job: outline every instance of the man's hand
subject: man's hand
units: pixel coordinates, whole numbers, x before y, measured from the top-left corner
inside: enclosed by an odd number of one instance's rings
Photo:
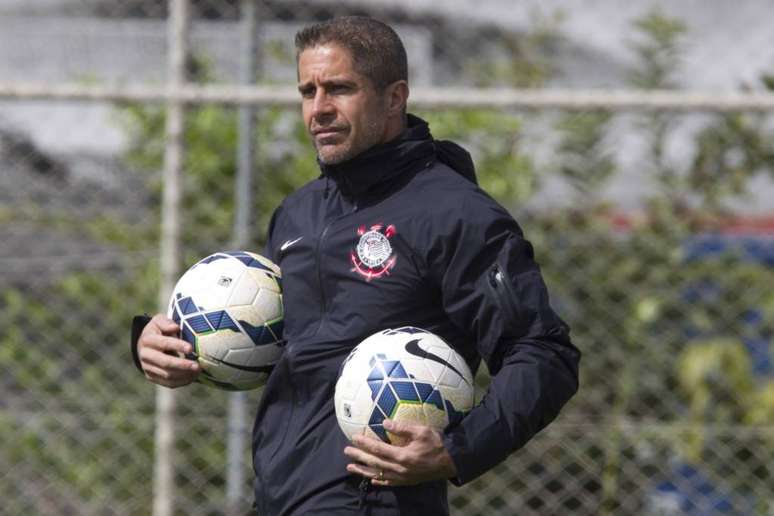
[[[192,351],[191,345],[187,342],[177,338],[180,329],[176,323],[162,314],[156,314],[145,327],[137,343],[138,353],[144,374],[150,381],[160,385],[173,388],[186,385],[194,381],[200,372],[200,367],[197,362],[182,357]]]
[[[411,485],[433,480],[450,478],[456,476],[456,469],[450,456],[444,446],[441,432],[426,426],[388,420],[383,420],[384,428],[403,442],[402,446],[392,445],[373,438],[358,435],[353,438],[353,446],[347,446],[343,452],[356,462],[347,466],[348,471],[371,479],[373,484],[379,486],[390,486]]]

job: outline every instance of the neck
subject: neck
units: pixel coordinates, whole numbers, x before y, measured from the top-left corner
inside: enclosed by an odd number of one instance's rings
[[[374,185],[407,171],[412,170],[423,165],[432,159],[433,147],[432,137],[425,122],[417,118],[404,118],[407,123],[405,129],[397,134],[386,143],[378,144],[347,161],[333,165],[320,164],[322,174],[336,182],[347,196],[357,195],[363,193]]]
[[[383,142],[387,143],[399,137],[407,128],[407,115],[404,113],[399,116],[388,120],[385,127],[385,134]]]

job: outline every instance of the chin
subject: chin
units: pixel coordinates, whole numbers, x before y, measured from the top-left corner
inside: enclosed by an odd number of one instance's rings
[[[318,160],[325,165],[336,165],[345,162],[354,157],[350,149],[338,149],[334,150],[329,150],[325,152],[318,151]]]

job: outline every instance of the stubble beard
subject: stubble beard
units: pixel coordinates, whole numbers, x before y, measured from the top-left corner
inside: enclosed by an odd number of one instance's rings
[[[365,124],[364,133],[357,141],[347,140],[336,146],[321,146],[314,142],[319,162],[325,165],[337,165],[343,163],[352,159],[376,145],[380,142],[384,127],[378,120],[379,116],[375,116],[372,120]],[[329,147],[326,152],[325,147]]]
[[[315,143],[318,161],[325,165],[336,165],[342,163],[351,159],[354,155],[351,145],[344,145],[348,142],[345,142],[339,146],[319,145]]]

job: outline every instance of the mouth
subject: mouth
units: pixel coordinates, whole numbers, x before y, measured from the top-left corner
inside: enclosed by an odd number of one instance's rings
[[[343,129],[342,128],[330,127],[326,127],[328,128],[324,128],[314,129],[311,131],[314,136],[318,136],[338,133],[343,131]]]
[[[313,138],[319,143],[323,144],[328,142],[328,140],[334,140],[338,138],[346,132],[343,128],[321,128],[313,130],[312,131]]]

